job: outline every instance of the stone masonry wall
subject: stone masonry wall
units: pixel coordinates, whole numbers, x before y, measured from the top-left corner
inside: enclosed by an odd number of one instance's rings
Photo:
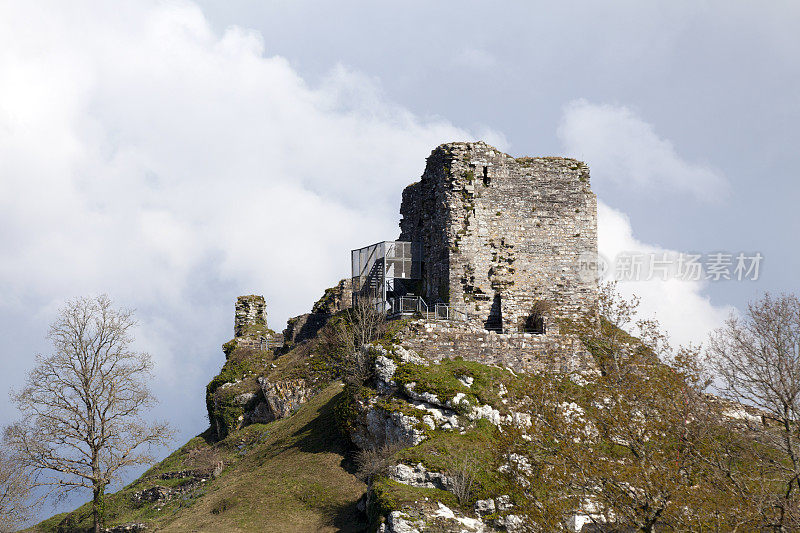
[[[429,302],[442,301],[467,314],[474,325],[487,326],[494,321],[506,331],[516,331],[537,310],[545,309],[546,319],[575,316],[589,311],[597,303],[597,279],[582,275],[578,268],[581,260],[597,252],[597,231],[596,198],[589,186],[589,170],[583,162],[564,158],[514,158],[482,142],[445,144],[436,148],[429,157],[421,181],[408,186],[403,193],[400,240],[422,241],[424,257],[424,294]]]
[[[234,337],[242,337],[247,335],[249,331],[255,327],[267,327],[267,317],[266,304],[264,296],[252,295],[246,296],[238,296],[235,307]]]
[[[452,359],[459,357],[464,359],[511,369],[516,372],[530,373],[545,370],[567,373],[578,372],[591,372],[596,370],[593,360],[577,338],[565,335],[541,335],[526,333],[500,334],[485,330],[480,326],[462,322],[434,320],[414,320],[399,335],[400,344],[415,351],[427,359],[438,362],[444,359]]]

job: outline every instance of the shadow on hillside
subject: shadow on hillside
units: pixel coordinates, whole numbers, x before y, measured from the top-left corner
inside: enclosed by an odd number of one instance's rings
[[[298,439],[295,444],[296,448],[305,453],[333,453],[341,456],[340,467],[348,473],[354,476],[356,469],[352,457],[353,448],[350,442],[340,431],[337,424],[335,414],[335,407],[345,393],[339,392],[319,408],[317,416],[296,431],[292,436]],[[353,501],[343,506],[322,506],[325,516],[331,517],[328,524],[342,531],[356,532],[367,531],[368,527],[367,517],[357,509],[357,501]]]
[[[335,415],[335,406],[343,398],[344,392],[339,392],[319,408],[317,416],[296,431],[293,436],[297,438],[296,445],[301,451],[312,453],[322,453],[327,452],[342,455],[341,467],[350,474],[355,474],[356,469],[352,457],[354,449],[348,438],[343,435],[339,429]]]

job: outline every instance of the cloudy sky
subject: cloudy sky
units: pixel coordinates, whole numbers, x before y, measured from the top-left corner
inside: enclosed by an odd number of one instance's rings
[[[219,346],[231,337],[235,296],[254,292],[267,296],[272,328],[281,330],[287,318],[307,311],[323,290],[347,274],[349,249],[396,236],[402,187],[418,179],[429,151],[444,141],[482,139],[514,155],[566,155],[587,161],[600,202],[600,253],[612,259],[622,252],[763,255],[758,280],[655,280],[623,284],[623,290],[643,295],[645,311],[656,314],[679,342],[699,341],[730,312],[764,291],[797,291],[800,180],[797,125],[800,121],[799,5],[794,2],[577,2],[381,2],[282,0],[60,2],[0,0],[0,335],[0,393],[21,383],[35,353],[47,351],[46,330],[65,298],[107,292],[118,304],[138,310],[137,346],[153,355],[157,363],[153,389],[163,402],[154,414],[174,421],[183,441],[206,428],[203,387],[225,361]],[[17,413],[0,401],[0,424],[12,420]]]

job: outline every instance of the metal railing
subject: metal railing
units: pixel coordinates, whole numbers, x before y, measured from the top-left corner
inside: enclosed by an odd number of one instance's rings
[[[280,348],[283,344],[283,339],[275,337],[265,338],[267,337],[261,337],[259,340],[259,348],[263,351],[267,351],[271,349]]]
[[[391,317],[403,315],[417,315],[426,319],[447,320],[466,321],[467,317],[466,313],[452,308],[448,305],[443,303],[436,303],[432,310],[421,296],[400,296],[392,299],[387,314]]]

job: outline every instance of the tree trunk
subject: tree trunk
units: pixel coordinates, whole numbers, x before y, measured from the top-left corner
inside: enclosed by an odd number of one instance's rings
[[[94,525],[94,533],[101,533],[102,529],[102,517],[101,513],[103,490],[103,486],[95,486],[93,490],[93,496],[92,509]]]

